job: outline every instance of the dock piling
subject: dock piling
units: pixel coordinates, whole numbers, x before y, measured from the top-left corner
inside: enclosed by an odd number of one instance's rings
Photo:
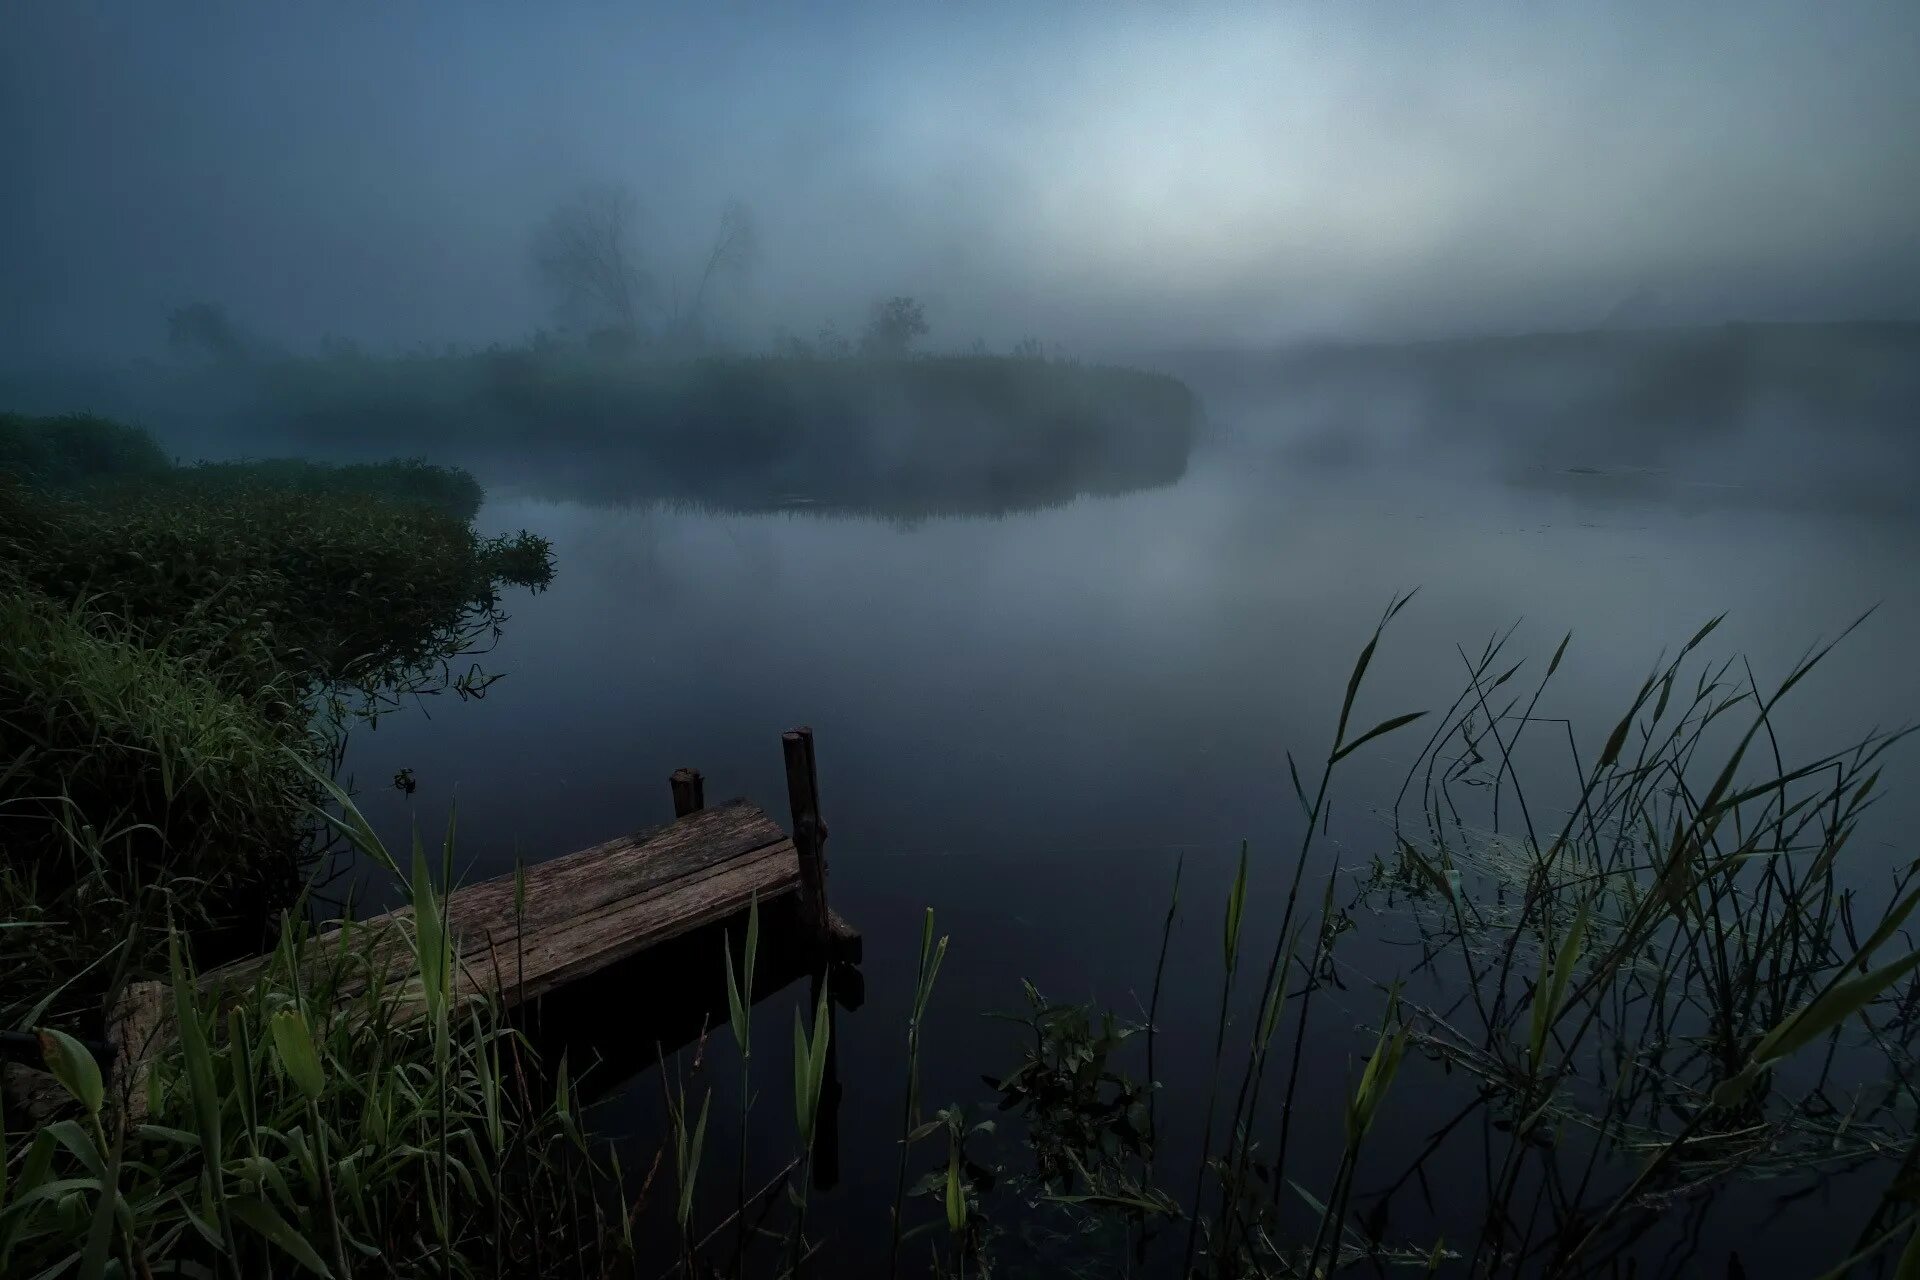
[[[792,837],[799,863],[799,897],[802,919],[809,932],[823,944],[832,934],[827,898],[824,844],[828,831],[819,811],[818,783],[812,729],[804,725],[781,735],[793,831]]]
[[[670,775],[670,781],[675,819],[684,818],[705,808],[703,775],[694,768],[680,768]]]

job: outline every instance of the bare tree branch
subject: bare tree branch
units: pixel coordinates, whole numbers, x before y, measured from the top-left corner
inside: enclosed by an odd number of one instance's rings
[[[642,266],[634,241],[639,206],[630,190],[615,183],[587,188],[552,212],[534,235],[533,262],[562,319],[588,328],[611,327],[631,337],[640,331],[641,305],[653,283]]]

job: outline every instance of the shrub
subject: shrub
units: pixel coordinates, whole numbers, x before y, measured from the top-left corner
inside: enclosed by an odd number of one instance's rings
[[[259,487],[277,492],[348,498],[374,498],[425,505],[462,522],[475,517],[485,493],[471,474],[458,468],[437,466],[417,458],[374,463],[332,465],[294,458],[278,458],[253,461],[203,462],[174,471],[166,481],[182,492],[220,494],[239,486]]]
[[[31,587],[113,618],[200,669],[223,688],[246,696],[276,721],[294,715],[323,686],[371,693],[466,645],[475,629],[495,624],[500,581],[540,586],[551,573],[546,542],[530,535],[490,542],[475,537],[466,519],[428,503],[396,502],[366,494],[332,494],[285,488],[243,470],[206,472],[176,489],[116,487],[85,501],[0,492],[0,538],[12,541],[17,574]]]
[[[39,418],[13,414],[0,414],[0,473],[9,473],[26,483],[49,489],[69,489],[97,480],[154,477],[172,469],[171,461],[149,434],[138,428],[86,414]]]

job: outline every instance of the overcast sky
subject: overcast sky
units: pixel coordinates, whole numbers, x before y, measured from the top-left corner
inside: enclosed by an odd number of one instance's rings
[[[1389,336],[1593,324],[1633,297],[1628,315],[1668,321],[1920,314],[1920,3],[1595,0],[1590,4],[1333,2],[785,4],[217,4],[0,0],[0,327],[16,355],[158,350],[167,308],[205,297],[279,341],[305,347],[332,331],[376,346],[513,339],[550,320],[528,260],[531,227],[582,183],[620,180],[640,195],[653,270],[686,276],[725,201],[747,200],[760,223],[761,263],[727,310],[739,333],[761,341],[776,327],[854,329],[875,293],[908,292],[926,299],[936,346],[1037,334],[1084,350],[1261,342],[1303,335]]]

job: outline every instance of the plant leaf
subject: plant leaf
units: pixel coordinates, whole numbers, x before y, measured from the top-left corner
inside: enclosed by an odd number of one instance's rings
[[[1336,763],[1369,741],[1420,719],[1429,713],[1423,710],[1396,716],[1382,722],[1350,742],[1338,748],[1330,758],[1330,763]]]
[[[1248,865],[1248,842],[1243,840],[1235,879],[1230,890],[1223,933],[1224,961],[1229,972],[1234,968],[1237,955],[1245,902]]]
[[[945,1212],[950,1233],[957,1235],[965,1228],[967,1217],[967,1207],[959,1176],[959,1157],[957,1150],[951,1152],[945,1180]]]
[[[318,1101],[325,1091],[325,1076],[303,1010],[289,1008],[273,1014],[271,1025],[272,1038],[277,1058],[298,1089],[311,1101]]]
[[[1849,1017],[1865,1008],[1887,988],[1920,965],[1920,949],[1864,974],[1857,974],[1836,983],[1805,1006],[1789,1015],[1760,1041],[1754,1052],[1753,1061],[1762,1065],[1779,1060],[1837,1028]]]
[[[42,1054],[49,1070],[66,1091],[84,1107],[90,1115],[98,1115],[104,1102],[104,1085],[99,1065],[79,1041],[66,1033],[45,1027],[37,1032]]]
[[[308,1270],[322,1277],[332,1277],[329,1268],[309,1243],[273,1208],[261,1201],[237,1198],[230,1204],[230,1211],[236,1220],[282,1250]]]

